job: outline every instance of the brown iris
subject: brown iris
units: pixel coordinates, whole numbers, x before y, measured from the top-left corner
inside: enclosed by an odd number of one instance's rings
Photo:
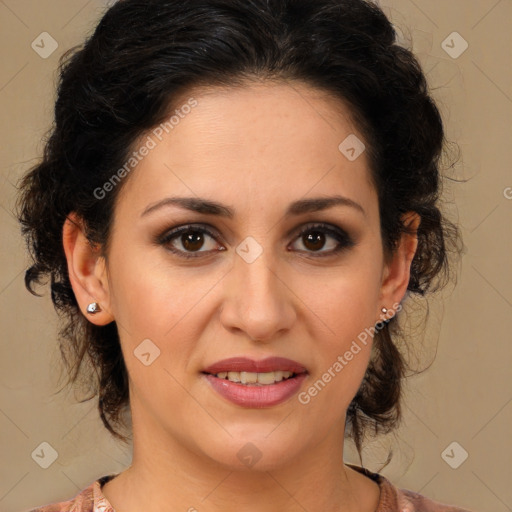
[[[309,249],[314,251],[322,248],[325,244],[325,234],[319,231],[311,231],[303,238],[305,247]]]
[[[184,248],[188,251],[196,251],[200,249],[204,243],[204,234],[198,231],[193,231],[186,234],[182,235],[182,243]]]

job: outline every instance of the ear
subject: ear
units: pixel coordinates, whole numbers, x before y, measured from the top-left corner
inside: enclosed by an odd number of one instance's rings
[[[410,271],[411,263],[416,252],[418,243],[417,234],[417,230],[420,224],[421,218],[419,214],[411,211],[402,215],[401,220],[411,233],[403,233],[396,249],[390,261],[384,265],[383,271],[378,315],[384,320],[389,318],[401,309],[399,306],[407,290],[410,277]],[[386,307],[390,312],[384,316],[380,308]]]
[[[74,212],[68,215],[63,227],[63,245],[67,261],[69,278],[81,311],[88,320],[97,325],[105,325],[115,320],[110,311],[110,300],[107,271],[104,257],[100,257],[100,249],[92,246],[86,236],[83,221]],[[101,311],[93,315],[87,312],[87,306],[93,302],[97,302],[100,306]]]

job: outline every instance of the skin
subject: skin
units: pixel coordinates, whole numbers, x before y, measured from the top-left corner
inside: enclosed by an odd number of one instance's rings
[[[375,511],[380,496],[377,484],[342,463],[346,411],[362,381],[370,358],[371,341],[307,404],[301,404],[296,395],[280,405],[262,409],[238,407],[217,394],[202,377],[201,370],[220,359],[242,355],[258,360],[272,355],[292,358],[307,368],[309,374],[300,391],[307,390],[347,350],[360,333],[384,318],[380,309],[400,302],[406,293],[417,237],[404,234],[392,259],[386,262],[383,254],[377,194],[371,181],[366,152],[351,162],[337,148],[350,133],[364,140],[351,121],[346,104],[304,84],[263,82],[230,89],[213,88],[189,91],[199,104],[144,157],[123,183],[115,208],[112,240],[106,261],[86,239],[79,220],[73,213],[64,225],[63,238],[72,286],[84,315],[99,326],[116,320],[129,377],[134,447],[132,465],[102,489],[117,512],[134,512],[147,508],[147,496],[151,496],[151,510],[248,511]],[[186,252],[182,236],[163,246],[153,240],[173,227],[192,223],[211,227],[217,239],[205,234],[202,243],[191,246],[201,257],[187,260],[169,251],[168,246]],[[171,205],[140,216],[147,207],[171,196],[207,198],[227,205],[236,212],[232,219],[188,211]],[[299,199],[343,195],[362,205],[364,213],[348,205],[286,218],[283,214],[290,203]],[[321,222],[347,231],[356,245],[322,258],[339,244],[329,233],[317,247],[299,234],[302,227]],[[161,350],[160,356],[147,367],[132,352],[148,337]],[[264,251],[253,263],[246,262],[235,250],[250,235]],[[251,467],[242,464],[236,453],[250,441],[261,452],[261,459]],[[416,230],[421,219],[410,211],[402,220]],[[86,306],[96,300],[103,310],[94,316],[86,314]]]

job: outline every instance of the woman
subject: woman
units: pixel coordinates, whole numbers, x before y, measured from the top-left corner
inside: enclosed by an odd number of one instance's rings
[[[396,44],[392,25],[377,5],[361,0],[122,0],[106,13],[90,39],[63,62],[55,111],[55,125],[42,162],[23,179],[18,214],[35,260],[25,277],[29,289],[45,275],[51,276],[52,299],[65,318],[60,338],[73,383],[83,362],[90,361],[97,372],[98,406],[103,423],[115,437],[126,441],[133,431],[133,463],[125,472],[100,478],[69,501],[41,507],[39,511],[241,510],[248,511],[461,511],[397,487],[381,475],[343,461],[344,438],[353,439],[360,454],[366,435],[391,431],[400,421],[401,382],[407,365],[395,345],[401,334],[400,312],[407,293],[424,295],[447,276],[449,247],[456,244],[459,233],[439,212],[440,178],[438,164],[444,145],[443,125],[418,62],[410,52]]]

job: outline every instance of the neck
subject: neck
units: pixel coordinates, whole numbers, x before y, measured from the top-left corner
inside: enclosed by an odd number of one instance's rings
[[[244,510],[244,512],[299,512],[319,510],[333,512],[349,512],[374,510],[378,496],[378,485],[343,465],[343,425],[330,432],[319,444],[308,447],[297,456],[283,464],[276,461],[258,469],[258,463],[251,467],[232,467],[223,465],[175,439],[169,432],[164,432],[146,418],[142,421],[136,421],[136,415],[133,419],[133,464],[120,475],[103,486],[104,495],[118,512],[130,512],[147,508],[149,495],[151,499],[151,509],[155,512],[174,510],[193,512],[220,512]]]

